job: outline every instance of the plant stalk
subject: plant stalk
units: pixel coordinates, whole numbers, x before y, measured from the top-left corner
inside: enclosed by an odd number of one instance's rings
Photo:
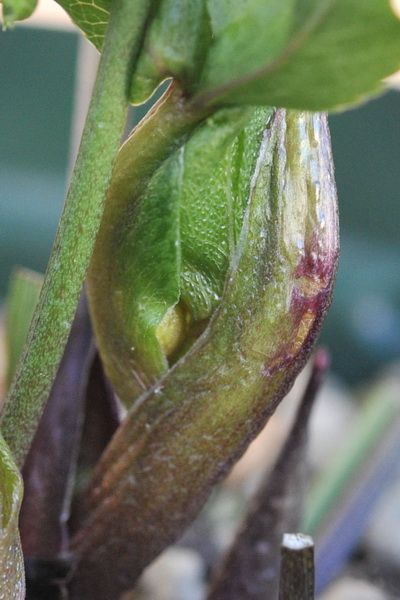
[[[34,314],[25,348],[10,390],[2,417],[2,432],[18,464],[22,465],[34,435],[65,347],[103,212],[103,206],[126,120],[129,87],[135,63],[139,53],[153,0],[114,0],[105,39],[97,76],[78,155],[37,308]]]

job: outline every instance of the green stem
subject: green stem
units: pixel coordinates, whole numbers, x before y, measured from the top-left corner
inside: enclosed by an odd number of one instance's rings
[[[40,299],[32,321],[27,343],[9,394],[2,418],[2,430],[18,464],[22,464],[34,434],[58,367],[67,340],[78,299],[102,216],[105,197],[126,120],[129,86],[134,67],[141,45],[148,16],[153,0],[114,0],[94,90],[70,187],[56,237]]]

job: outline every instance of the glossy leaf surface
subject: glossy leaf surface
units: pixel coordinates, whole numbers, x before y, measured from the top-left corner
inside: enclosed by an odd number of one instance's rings
[[[131,587],[145,566],[163,549],[178,537],[200,509],[213,487],[264,424],[292,383],[308,354],[329,302],[338,252],[336,199],[327,126],[325,117],[296,113],[286,115],[279,111],[266,126],[251,184],[247,209],[238,246],[232,260],[221,302],[204,333],[167,374],[134,405],[102,458],[89,495],[87,521],[74,540],[78,564],[71,587],[73,598],[110,598]],[[107,565],[116,565],[111,575]]]
[[[25,589],[23,559],[20,544],[18,528],[18,520],[23,490],[22,481],[17,468],[14,463],[9,449],[0,435],[0,596],[5,599],[20,600],[25,599]]]

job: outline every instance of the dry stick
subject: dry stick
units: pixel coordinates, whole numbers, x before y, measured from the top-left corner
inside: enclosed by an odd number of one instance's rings
[[[304,469],[308,421],[315,398],[327,371],[329,361],[325,350],[318,350],[315,356],[312,371],[291,430],[271,473],[260,487],[253,506],[235,540],[211,584],[208,600],[263,600],[276,597],[278,592],[279,566],[279,549],[283,533],[289,529],[298,527],[302,511],[302,489],[304,481]]]
[[[284,534],[281,550],[281,567],[279,591],[279,600],[314,600],[314,545],[311,537],[301,534]]]

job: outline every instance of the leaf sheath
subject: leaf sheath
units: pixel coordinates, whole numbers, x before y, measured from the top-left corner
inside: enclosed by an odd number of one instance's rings
[[[292,383],[308,355],[329,303],[338,252],[336,202],[327,125],[324,117],[278,111],[266,129],[237,253],[233,258],[222,300],[207,329],[185,356],[150,390],[135,404],[104,454],[92,484],[88,500],[89,517],[74,541],[77,565],[71,588],[73,598],[110,598],[131,587],[146,565],[181,533],[198,512],[215,484],[225,473],[264,424]]]

